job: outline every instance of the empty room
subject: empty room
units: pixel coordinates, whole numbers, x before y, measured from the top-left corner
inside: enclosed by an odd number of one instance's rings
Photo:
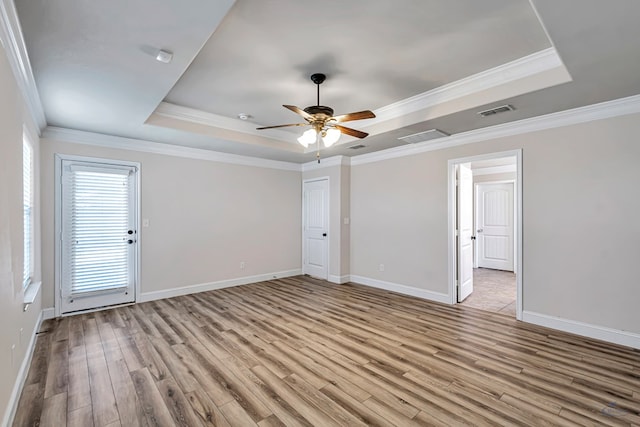
[[[278,0],[158,1],[0,0],[0,426],[181,426],[640,425],[640,282],[631,267],[640,259],[640,48],[640,3],[632,0],[494,0],[308,1]]]

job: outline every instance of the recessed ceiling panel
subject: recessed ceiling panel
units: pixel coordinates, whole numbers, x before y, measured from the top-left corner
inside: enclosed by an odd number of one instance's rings
[[[525,0],[466,0],[444,1],[406,0],[399,2],[356,0],[347,1],[327,0],[321,2],[280,0],[262,1],[238,0],[216,31],[166,98],[167,102],[230,117],[242,112],[250,114],[254,122],[265,125],[283,123],[297,118],[282,108],[282,103],[302,106],[315,105],[317,91],[308,76],[317,71],[329,76],[321,89],[321,104],[332,106],[338,114],[365,109],[375,109],[545,49],[551,45],[529,2]]]

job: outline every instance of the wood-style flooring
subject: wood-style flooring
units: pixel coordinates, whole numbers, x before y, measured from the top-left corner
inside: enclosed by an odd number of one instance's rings
[[[295,277],[134,305],[46,322],[38,336],[35,352],[15,419],[14,426],[183,426],[380,425],[640,425],[640,351],[524,324],[508,317],[459,306],[448,306],[358,285],[337,285],[304,277]]]

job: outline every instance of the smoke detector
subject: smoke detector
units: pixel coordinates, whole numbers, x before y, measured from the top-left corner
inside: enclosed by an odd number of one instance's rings
[[[173,53],[169,51],[161,49],[160,49],[157,54],[156,56],[156,60],[163,63],[169,63],[171,62],[173,57]]]

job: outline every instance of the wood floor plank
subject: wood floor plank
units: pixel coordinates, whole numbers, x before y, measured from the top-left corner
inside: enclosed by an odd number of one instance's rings
[[[40,427],[55,427],[67,425],[67,392],[62,392],[64,393],[57,394],[44,399],[42,414],[40,421]]]
[[[140,404],[145,415],[147,423],[151,426],[170,426],[174,424],[173,418],[160,393],[151,374],[146,367],[137,371],[131,372],[132,378]]]
[[[176,424],[176,425],[193,426],[193,427],[204,426],[204,424],[196,414],[195,412],[176,381],[172,378],[167,378],[158,382],[157,385],[159,391]]]
[[[79,408],[67,413],[67,427],[90,427],[94,426],[92,410],[91,406],[86,406]]]
[[[48,369],[49,367],[49,359],[51,336],[50,332],[39,332],[36,336],[36,340],[30,368],[27,377],[25,381],[25,385],[41,383],[44,393],[44,390]]]
[[[303,398],[333,419],[340,425],[347,425],[351,426],[360,425],[367,425],[342,408],[333,404],[333,402],[312,385],[306,382],[296,374],[292,374],[283,380]]]
[[[336,285],[304,275],[123,307],[42,322],[13,425],[129,426],[184,425],[258,426],[363,425],[640,425],[640,351],[576,336],[520,322],[506,316],[465,307],[444,305],[354,284]]]
[[[287,426],[274,415],[272,415],[260,421],[258,424],[259,427],[285,427]]]
[[[26,426],[39,426],[42,415],[44,402],[44,384],[34,383],[36,384],[28,384],[23,388],[15,417],[14,416],[13,426],[17,427]]]
[[[384,426],[388,425],[388,421],[386,419],[379,417],[377,413],[373,411],[361,402],[355,399],[343,391],[331,384],[328,384],[320,390],[324,394],[336,404],[347,411],[366,425],[373,426]]]
[[[86,351],[83,345],[69,348],[68,367],[68,371],[69,375],[68,380],[68,411],[71,412],[83,407],[90,406],[91,402],[89,374]]]
[[[94,423],[95,427],[102,427],[119,420],[119,415],[117,409],[116,401],[105,357],[104,352],[95,317],[91,316],[84,319],[84,328],[85,344],[90,385],[91,399],[93,411]]]
[[[219,408],[231,426],[254,427],[258,425],[245,411],[243,407],[239,403],[235,401],[231,401]]]
[[[68,380],[68,367],[69,363],[68,358],[68,341],[66,340],[59,341],[53,340],[50,347],[49,366],[47,371],[46,386],[44,395],[45,399],[51,396],[67,392]],[[68,325],[66,322],[62,325]]]
[[[419,426],[419,424],[412,419],[414,418],[408,418],[394,410],[390,407],[379,401],[375,397],[371,397],[362,403],[366,406],[381,417],[387,420],[391,425],[402,426]],[[418,414],[416,413],[414,416]]]
[[[196,390],[194,392],[186,393],[185,396],[195,413],[199,418],[203,425],[208,426],[228,427],[229,423],[228,422],[219,409],[208,396],[204,391]]]
[[[314,405],[310,403],[302,397],[291,387],[282,380],[267,369],[261,366],[257,366],[251,369],[263,382],[276,392],[279,396],[290,404],[293,408],[313,425],[331,426],[340,424],[327,415]]]

